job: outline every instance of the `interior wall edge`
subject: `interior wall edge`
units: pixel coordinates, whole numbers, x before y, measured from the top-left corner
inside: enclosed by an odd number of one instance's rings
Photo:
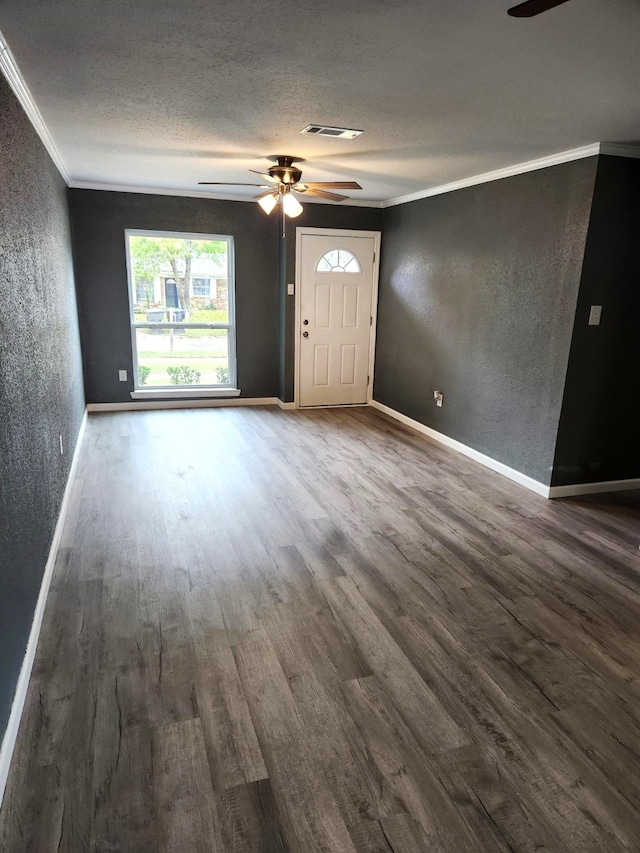
[[[571,341],[555,447],[551,487],[570,487],[582,483],[590,484],[632,482],[640,475],[640,463],[637,451],[637,436],[640,425],[640,402],[634,390],[640,379],[640,347],[637,330],[640,319],[640,297],[638,265],[640,166],[639,159],[617,156],[608,150],[599,158]],[[601,316],[595,324],[590,323],[591,306],[600,306]]]
[[[579,283],[574,306],[571,336],[565,364],[562,385],[562,397],[555,432],[555,436],[553,442],[553,458],[551,470],[550,488],[553,481],[562,414],[567,386],[567,380],[572,348],[574,339],[577,314],[585,262],[585,256],[592,220],[594,201],[598,172],[602,158],[599,154],[596,161],[596,166],[593,178],[593,184],[589,206],[589,211],[588,222],[580,264],[580,268]],[[600,148],[602,153],[603,146],[601,144]]]
[[[50,585],[69,505],[72,488],[78,464],[81,447],[88,417],[86,408],[76,438],[73,457],[59,510],[58,517],[43,575],[28,641],[16,687],[9,718],[0,749],[0,807],[1,807],[14,749],[26,698]]]

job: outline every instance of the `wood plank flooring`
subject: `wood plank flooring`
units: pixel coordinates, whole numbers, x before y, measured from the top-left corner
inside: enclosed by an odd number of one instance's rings
[[[92,415],[89,422],[0,821],[0,849],[6,853],[77,851],[139,853],[434,853],[639,851],[640,841],[640,493],[549,502],[368,409],[285,412],[269,407]]]

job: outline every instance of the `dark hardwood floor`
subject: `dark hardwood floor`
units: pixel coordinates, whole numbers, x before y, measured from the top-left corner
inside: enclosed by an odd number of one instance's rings
[[[367,409],[300,411],[226,409],[93,415],[90,419],[46,613],[0,822],[0,848],[7,853],[67,851],[283,853],[432,853],[639,851],[640,841],[640,494],[632,493],[550,502]]]

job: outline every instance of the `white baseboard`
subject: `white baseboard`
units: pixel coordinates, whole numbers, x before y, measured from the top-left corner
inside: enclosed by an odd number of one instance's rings
[[[503,475],[541,496],[546,498],[550,498],[550,488],[546,485],[490,457],[415,420],[377,401],[372,399],[369,405],[439,443],[446,446]]]
[[[372,399],[369,405],[417,431],[493,470],[546,498],[552,499],[591,494],[640,489],[640,479],[632,479],[560,486],[547,486],[498,461],[491,458],[391,408]]]
[[[276,402],[279,408],[283,410],[292,410],[297,408],[296,402],[284,402],[278,398]]]
[[[2,802],[28,688],[47,598],[68,508],[83,437],[87,422],[87,411],[85,410],[76,441],[73,458],[70,468],[47,561],[45,567],[27,646],[19,676],[9,719],[0,750],[0,806]]]
[[[636,490],[640,489],[640,479],[628,479],[624,480],[608,481],[560,486],[550,486],[550,498],[559,498],[591,494],[632,490]]]
[[[170,400],[152,400],[125,402],[103,403],[87,403],[87,412],[105,412],[147,410],[180,409],[249,406],[262,406],[279,404],[278,398],[274,397],[254,398],[217,398]]]

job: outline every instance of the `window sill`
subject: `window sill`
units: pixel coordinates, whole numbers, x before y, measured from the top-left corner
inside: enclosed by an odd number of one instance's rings
[[[194,388],[167,389],[163,389],[136,390],[129,393],[133,400],[169,399],[220,398],[237,397],[241,395],[241,390],[233,388],[206,388],[202,389]]]

